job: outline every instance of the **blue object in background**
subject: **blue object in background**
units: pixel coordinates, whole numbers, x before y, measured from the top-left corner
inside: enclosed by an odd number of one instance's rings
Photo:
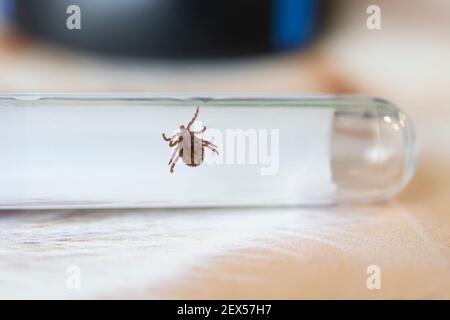
[[[315,0],[273,0],[273,20],[272,24],[273,32],[272,37],[273,45],[276,50],[282,50],[294,48],[308,43],[313,37],[316,31],[318,24],[318,2]]]
[[[41,0],[37,1],[23,0],[8,0],[9,13],[20,30],[27,34],[46,41],[55,42],[76,49],[111,55],[119,55],[184,59],[189,58],[222,58],[238,56],[264,54],[288,50],[308,45],[317,33],[319,24],[319,0],[153,0]],[[75,32],[67,29],[66,24],[67,15],[66,10],[69,5],[78,5],[81,9],[82,32]]]

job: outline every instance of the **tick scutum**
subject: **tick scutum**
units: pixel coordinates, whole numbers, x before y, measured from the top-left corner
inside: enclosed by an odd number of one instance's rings
[[[195,148],[194,142],[195,138],[193,133],[190,133],[191,145],[191,155],[190,153],[191,159],[191,163],[189,164],[194,165],[195,165],[195,150],[194,146]]]

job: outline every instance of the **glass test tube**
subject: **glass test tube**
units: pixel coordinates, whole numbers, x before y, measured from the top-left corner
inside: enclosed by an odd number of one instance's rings
[[[408,118],[393,105],[380,99],[345,96],[328,96],[285,98],[202,98],[59,96],[34,97],[26,96],[10,97],[2,96],[0,102],[0,209],[73,208],[264,206],[318,205],[346,203],[364,203],[388,199],[400,191],[412,177],[416,159],[414,130]]]

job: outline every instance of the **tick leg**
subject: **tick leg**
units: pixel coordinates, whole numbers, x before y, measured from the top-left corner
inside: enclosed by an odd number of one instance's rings
[[[203,146],[211,150],[217,154],[218,155],[219,155],[218,151],[215,149],[218,147],[213,145],[207,141],[203,141]]]
[[[208,141],[204,140],[203,141],[203,145],[205,146],[207,145],[217,149],[218,147],[218,146]]]
[[[203,126],[203,129],[199,131],[190,131],[191,133],[196,134],[200,134],[206,131],[207,128],[205,127],[207,126]]]
[[[179,140],[173,141],[173,139],[170,143],[169,141],[169,145],[170,147],[174,147],[176,145],[181,141]]]
[[[196,111],[193,117],[190,122],[189,122],[187,126],[187,130],[190,131],[190,128],[195,121],[198,115],[199,111],[199,106],[198,108],[197,106]]]
[[[179,133],[176,134],[169,138],[168,139],[164,133],[162,133],[162,136],[165,141],[171,141],[178,136],[179,136]]]
[[[173,173],[174,172],[174,168],[177,161],[179,160],[180,156],[178,153],[177,155],[173,161],[170,168],[170,173]]]
[[[180,146],[178,146],[173,152],[169,162],[168,164],[170,165],[174,159],[175,155],[179,152]]]

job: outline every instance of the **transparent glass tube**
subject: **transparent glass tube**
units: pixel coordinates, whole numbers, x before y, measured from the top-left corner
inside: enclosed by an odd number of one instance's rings
[[[402,189],[413,175],[416,158],[414,129],[408,118],[393,105],[383,100],[363,97],[331,96],[272,98],[127,97],[81,96],[1,96],[0,104],[0,209],[75,208],[251,206],[320,205],[328,204],[373,202],[390,198]]]

